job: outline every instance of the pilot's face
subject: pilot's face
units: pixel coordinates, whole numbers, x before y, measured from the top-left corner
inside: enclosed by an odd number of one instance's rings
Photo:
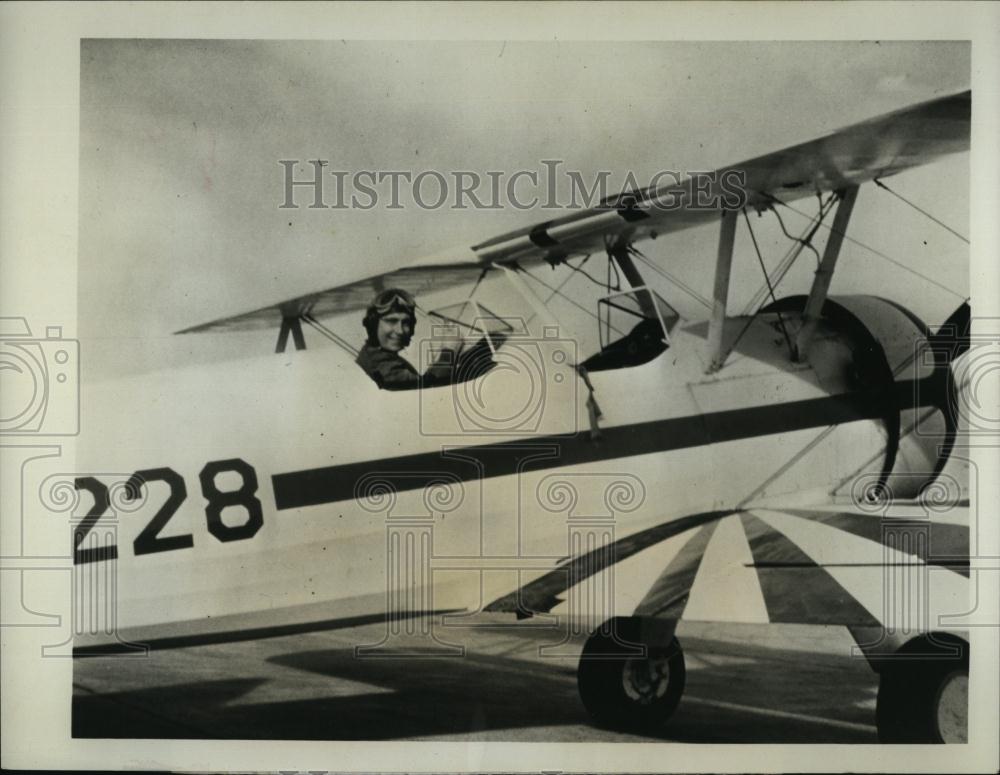
[[[407,347],[412,336],[413,330],[410,316],[404,312],[390,312],[378,320],[377,336],[379,345],[384,349],[395,353]]]

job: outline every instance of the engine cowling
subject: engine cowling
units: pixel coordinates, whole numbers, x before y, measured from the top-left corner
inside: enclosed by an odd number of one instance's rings
[[[950,362],[955,353],[937,343],[926,325],[913,313],[897,303],[874,296],[859,295],[830,297],[824,304],[822,315],[827,324],[843,334],[851,344],[852,354],[850,381],[854,389],[868,393],[879,409],[885,432],[885,443],[879,476],[863,479],[863,493],[853,491],[859,482],[845,482],[842,494],[871,500],[918,497],[939,475],[950,455],[956,432]],[[763,310],[800,314],[805,306],[806,296],[792,296],[781,299]]]

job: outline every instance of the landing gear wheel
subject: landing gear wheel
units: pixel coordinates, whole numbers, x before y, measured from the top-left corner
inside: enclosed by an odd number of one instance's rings
[[[932,658],[908,660],[886,666],[881,674],[876,711],[879,741],[887,743],[967,743],[968,705],[968,655],[964,647],[959,658]]]
[[[645,655],[636,653],[639,640],[639,627],[629,625],[628,620],[617,620],[621,625],[608,634],[598,630],[587,640],[578,667],[578,687],[584,706],[596,722],[604,726],[625,730],[649,731],[661,727],[675,711],[684,690],[686,673],[683,652],[675,636],[666,644],[646,644]]]

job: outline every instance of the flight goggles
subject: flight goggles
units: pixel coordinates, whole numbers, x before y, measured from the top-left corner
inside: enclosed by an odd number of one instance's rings
[[[376,296],[371,305],[378,314],[385,314],[395,308],[412,313],[416,307],[416,303],[413,297],[407,291],[400,289],[387,289]]]

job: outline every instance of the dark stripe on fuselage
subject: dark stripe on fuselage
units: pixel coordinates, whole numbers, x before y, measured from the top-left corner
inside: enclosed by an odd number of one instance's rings
[[[397,492],[422,488],[445,479],[465,481],[512,475],[522,471],[572,466],[814,428],[884,417],[886,394],[854,393],[723,411],[603,428],[599,440],[592,439],[589,430],[572,435],[523,438],[489,445],[473,446],[337,465],[272,475],[272,482],[277,510],[306,507],[355,499],[358,482],[377,471]],[[912,381],[896,384],[896,395],[911,397],[918,394]],[[538,448],[547,446],[555,450],[551,456],[537,457]],[[537,459],[524,462],[529,455]]]

